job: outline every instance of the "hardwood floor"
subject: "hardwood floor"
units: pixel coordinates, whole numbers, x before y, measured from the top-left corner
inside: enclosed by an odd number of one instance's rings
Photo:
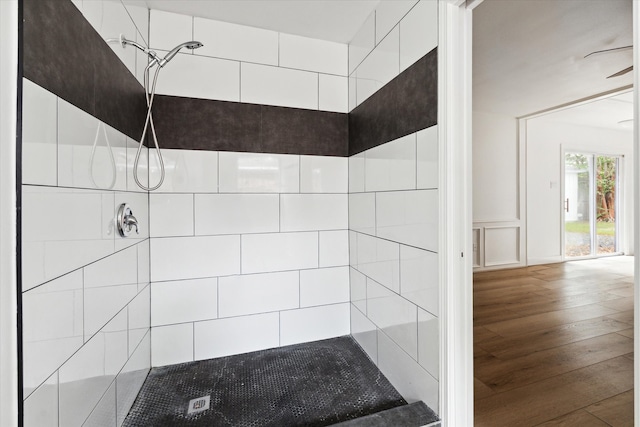
[[[633,426],[633,257],[611,257],[599,259],[535,266],[520,269],[475,273],[474,278],[474,359],[475,381],[475,425],[479,427],[520,426]]]

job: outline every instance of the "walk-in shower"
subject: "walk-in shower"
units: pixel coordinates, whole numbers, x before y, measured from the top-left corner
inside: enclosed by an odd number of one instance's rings
[[[152,107],[156,89],[156,85],[160,69],[173,59],[181,49],[185,48],[193,50],[203,46],[202,42],[194,41],[188,41],[177,46],[167,53],[164,58],[160,58],[156,52],[124,37],[122,35],[119,40],[123,47],[130,45],[139,49],[148,55],[150,60],[144,71],[144,86],[147,104],[147,113],[145,123],[138,147],[134,163],[133,174],[136,184],[145,191],[153,191],[159,188],[164,181],[165,175],[165,170],[163,158],[159,147],[152,115]],[[149,127],[151,128],[151,132],[160,168],[160,178],[157,184],[152,187],[149,183],[148,187],[141,183],[138,176],[139,159]],[[150,70],[157,65],[154,75],[153,82],[149,88]]]

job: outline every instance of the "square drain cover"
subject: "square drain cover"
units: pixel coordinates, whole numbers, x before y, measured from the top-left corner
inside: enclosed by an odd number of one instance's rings
[[[187,415],[201,412],[209,409],[210,405],[210,396],[205,396],[190,400],[188,408]]]

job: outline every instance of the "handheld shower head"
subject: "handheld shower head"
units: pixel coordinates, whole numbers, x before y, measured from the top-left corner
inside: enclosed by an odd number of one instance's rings
[[[191,49],[191,50],[199,48],[203,46],[202,42],[196,41],[188,41],[177,46],[168,53],[163,59],[159,61],[159,66],[162,67],[168,62],[183,48]]]

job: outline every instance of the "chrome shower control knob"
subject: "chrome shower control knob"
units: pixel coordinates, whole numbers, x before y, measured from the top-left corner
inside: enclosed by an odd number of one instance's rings
[[[126,203],[122,203],[119,208],[116,218],[116,223],[120,236],[124,237],[128,237],[131,232],[134,227],[136,234],[139,234],[138,222],[133,213],[129,207]]]

